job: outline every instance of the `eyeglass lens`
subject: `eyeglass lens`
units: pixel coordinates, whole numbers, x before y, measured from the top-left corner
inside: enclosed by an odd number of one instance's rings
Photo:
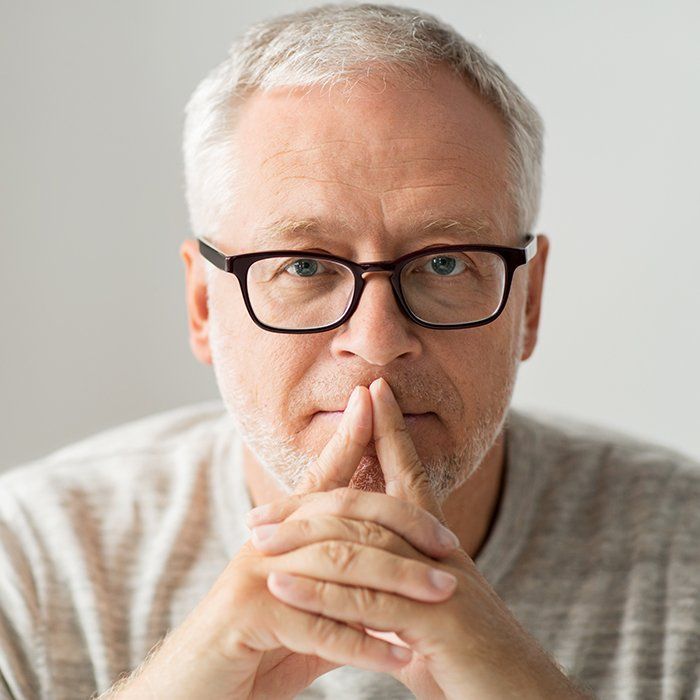
[[[303,330],[331,325],[342,317],[351,303],[355,284],[352,271],[343,264],[310,256],[298,257],[274,257],[257,261],[249,268],[247,280],[248,295],[255,315],[264,324],[282,330]],[[501,305],[506,279],[505,261],[497,254],[485,251],[462,251],[464,252],[433,253],[413,259],[401,272],[400,283],[405,300],[414,315],[428,323],[450,325],[481,321],[493,315]]]

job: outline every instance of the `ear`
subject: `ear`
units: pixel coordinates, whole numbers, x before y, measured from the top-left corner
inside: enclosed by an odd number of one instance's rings
[[[209,342],[209,314],[207,297],[206,278],[203,259],[199,252],[196,239],[187,239],[181,244],[180,253],[185,265],[186,287],[186,302],[188,318],[189,338],[190,347],[195,357],[203,364],[212,364],[211,352]]]
[[[528,273],[528,286],[525,313],[525,335],[523,341],[523,351],[521,361],[527,360],[533,353],[537,340],[543,290],[543,285],[546,265],[549,248],[549,239],[540,233],[537,237],[537,253],[526,266]]]

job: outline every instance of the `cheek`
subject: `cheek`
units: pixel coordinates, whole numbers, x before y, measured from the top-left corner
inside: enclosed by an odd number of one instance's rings
[[[235,397],[242,410],[265,418],[268,423],[286,426],[285,433],[290,433],[298,429],[299,411],[294,407],[306,405],[304,398],[309,392],[309,383],[306,376],[320,352],[304,336],[270,332],[256,326],[241,303],[243,316],[239,309],[231,310],[219,326],[216,357],[221,391]]]
[[[300,366],[299,359],[285,341],[285,336],[269,333],[259,329],[259,333],[255,332],[255,338],[250,338],[241,344],[247,351],[239,353],[241,366],[240,379],[247,387],[257,409],[273,421],[279,421],[285,425],[290,414],[288,409],[289,397],[300,391],[299,387],[303,386],[303,367]],[[279,342],[272,336],[280,337]]]
[[[465,331],[468,335],[460,346],[456,348],[450,358],[450,376],[454,377],[463,404],[466,423],[471,424],[477,418],[500,408],[504,398],[504,393],[510,390],[517,367],[515,363],[517,336],[512,327],[513,318],[506,314],[506,309],[496,321],[485,326]]]

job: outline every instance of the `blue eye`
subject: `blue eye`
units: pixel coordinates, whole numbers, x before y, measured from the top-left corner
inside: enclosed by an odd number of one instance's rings
[[[286,272],[292,267],[295,271],[297,273],[291,276],[309,277],[313,275],[318,269],[319,263],[316,259],[298,259],[284,268]]]
[[[437,256],[430,259],[423,267],[430,265],[432,270],[438,273],[438,276],[455,276],[450,274],[455,271],[456,267],[458,273],[466,269],[466,264],[462,261],[452,256]],[[461,268],[457,267],[459,263],[462,267]]]

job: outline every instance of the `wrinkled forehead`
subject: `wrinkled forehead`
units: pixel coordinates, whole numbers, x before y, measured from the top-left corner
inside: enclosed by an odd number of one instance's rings
[[[363,229],[370,235],[401,235],[435,219],[473,222],[483,232],[493,232],[496,241],[503,241],[512,212],[507,189],[508,140],[505,127],[497,112],[455,76],[441,75],[430,88],[357,88],[349,95],[324,91],[319,88],[279,89],[251,96],[241,111],[235,138],[241,177],[237,217],[246,218],[246,231],[268,229],[280,221],[315,222],[334,219],[345,224],[339,231]]]

